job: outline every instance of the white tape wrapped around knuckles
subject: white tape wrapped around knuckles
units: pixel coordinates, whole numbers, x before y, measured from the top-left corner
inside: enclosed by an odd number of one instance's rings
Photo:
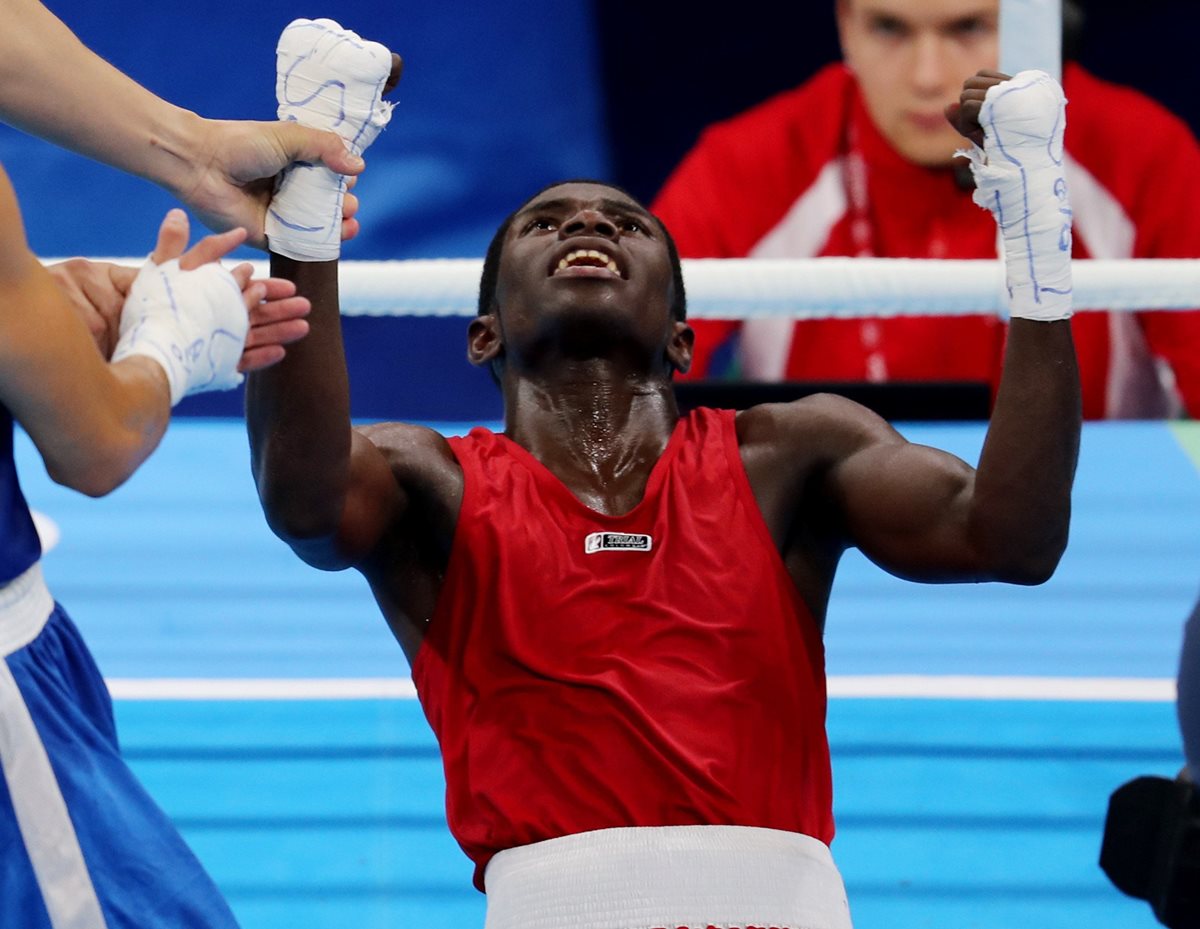
[[[135,354],[150,357],[165,369],[169,383],[172,407],[185,396],[209,390],[231,389],[241,384],[242,376],[237,370],[249,328],[249,320],[241,289],[230,271],[213,262],[189,271],[180,270],[178,259],[158,264],[147,260],[130,289],[122,314],[118,341],[112,356],[113,363]]]
[[[296,19],[283,30],[277,48],[276,92],[279,118],[338,133],[356,155],[364,152],[390,120],[393,105],[380,99],[393,66],[391,52],[379,43],[366,41],[330,19]],[[346,178],[319,164],[296,163],[284,171],[269,208],[265,227],[270,249],[276,253],[301,261],[334,260],[340,255],[342,206],[346,188]]]
[[[1071,236],[1072,217],[1064,168],[1065,97],[1059,84],[1043,71],[1026,71],[988,89],[979,117],[985,136],[985,147],[959,153],[969,158],[976,185],[974,202],[993,213],[1002,235],[1010,316],[1045,321],[1068,319],[1072,313]]]

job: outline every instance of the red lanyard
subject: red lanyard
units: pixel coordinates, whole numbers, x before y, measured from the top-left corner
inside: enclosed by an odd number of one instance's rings
[[[850,140],[844,159],[844,184],[850,219],[851,252],[853,257],[875,257],[874,237],[869,213],[867,184],[868,178],[866,162],[856,143],[857,139],[857,130],[852,127],[849,131]]]

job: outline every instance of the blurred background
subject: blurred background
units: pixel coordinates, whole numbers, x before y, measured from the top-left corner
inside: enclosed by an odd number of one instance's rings
[[[552,179],[592,177],[613,181],[648,201],[704,127],[798,83],[838,56],[832,0],[802,3],[744,0],[721,15],[678,0],[500,4],[474,0],[384,5],[366,0],[342,0],[330,7],[269,0],[248,4],[214,0],[204,5],[157,5],[131,0],[52,0],[47,4],[93,49],[164,98],[207,116],[268,119],[274,117],[274,45],[281,28],[293,18],[327,15],[403,54],[407,65],[392,125],[368,153],[370,169],[360,185],[363,232],[343,253],[347,259],[481,257],[496,225],[525,197]],[[174,201],[155,187],[0,126],[0,157],[16,185],[32,247],[42,256],[139,256],[149,251],[158,221]],[[499,396],[487,375],[464,362],[463,320],[347,319],[346,324],[356,415],[368,418],[471,420],[500,418]],[[1200,24],[1200,5],[1193,0],[1147,0],[1137,5],[1085,0],[1085,22],[1076,42],[1076,57],[1098,76],[1133,86],[1158,99],[1200,131],[1191,42]],[[179,412],[196,415],[241,415],[239,394],[212,394],[188,399]]]

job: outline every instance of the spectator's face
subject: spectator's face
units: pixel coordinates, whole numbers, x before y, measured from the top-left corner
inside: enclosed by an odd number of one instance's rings
[[[981,68],[994,69],[998,66],[998,30],[999,0],[838,0],[838,25],[844,57],[860,84],[868,111],[882,134],[903,157],[917,164],[932,166],[951,165],[954,151],[966,143],[943,117],[944,106],[958,99],[963,81]]]

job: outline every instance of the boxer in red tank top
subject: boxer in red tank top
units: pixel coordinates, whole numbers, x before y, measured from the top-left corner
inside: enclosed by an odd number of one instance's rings
[[[826,395],[737,413],[703,410],[679,417],[671,377],[689,366],[693,346],[678,258],[666,229],[627,193],[602,183],[571,181],[540,191],[502,224],[485,258],[478,317],[468,325],[468,357],[493,371],[505,399],[505,430],[452,438],[402,422],[352,428],[338,321],[336,263],[301,263],[273,256],[273,273],[294,279],[313,304],[310,335],[279,365],[249,379],[248,416],[256,480],[270,524],[310,565],[361,570],[411,663],[423,707],[444,751],[450,825],[489,896],[488,927],[758,926],[756,903],[786,885],[802,899],[770,926],[849,927],[827,847],[833,835],[821,632],[836,565],[846,548],[857,546],[885,570],[915,580],[1039,583],[1050,577],[1065,547],[1080,420],[1079,388],[1068,321],[1013,320],[1003,381],[978,469],[940,450],[910,444],[879,417],[848,400]],[[970,132],[982,97],[965,93],[959,121]]]

